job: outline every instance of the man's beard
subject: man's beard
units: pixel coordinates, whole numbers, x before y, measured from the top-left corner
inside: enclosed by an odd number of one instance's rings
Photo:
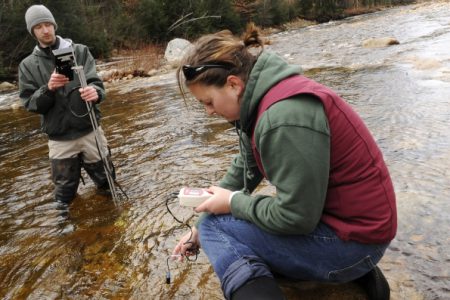
[[[41,47],[45,48],[50,47],[55,44],[56,38],[56,36],[53,36],[51,40],[51,41],[48,42],[43,40],[39,40],[39,45],[40,43]]]

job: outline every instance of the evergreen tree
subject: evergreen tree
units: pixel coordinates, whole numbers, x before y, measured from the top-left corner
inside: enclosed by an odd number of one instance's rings
[[[25,12],[29,5],[28,1],[3,1],[0,13],[0,42],[1,46],[0,67],[0,80],[12,79],[17,70],[18,62],[29,54],[35,43],[26,28],[26,24],[24,18]]]

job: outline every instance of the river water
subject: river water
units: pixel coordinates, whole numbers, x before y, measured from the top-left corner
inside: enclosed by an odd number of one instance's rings
[[[170,194],[183,186],[208,186],[215,183],[223,176],[232,156],[238,151],[236,134],[225,121],[215,117],[208,117],[194,100],[185,105],[177,92],[174,73],[130,80],[107,85],[108,99],[101,105],[104,116],[102,123],[111,147],[119,182],[129,197],[116,208],[110,199],[95,194],[95,188],[89,179],[81,186],[68,215],[62,215],[52,199],[52,189],[45,136],[39,132],[39,118],[16,106],[17,92],[0,95],[0,298],[8,299],[222,299],[219,283],[204,254],[200,253],[197,261],[189,263],[168,262],[167,257],[186,227],[177,223],[167,211],[166,202]],[[376,13],[272,35],[270,49],[284,56],[288,61],[302,65],[306,75],[335,89],[359,112],[378,141],[389,167],[397,195],[399,220],[398,233],[380,264],[391,285],[391,299],[450,299],[450,239],[449,235],[450,199],[450,10],[450,1],[434,1],[430,3],[395,8]],[[364,299],[363,293],[354,285],[341,286],[304,284],[283,286],[291,299]],[[379,37],[395,37],[401,44],[382,48],[365,48],[361,46],[363,40]],[[168,205],[177,217],[192,225],[195,216],[191,209],[179,207],[175,200],[168,200]],[[172,284],[165,284],[168,265],[171,271]],[[266,183],[258,192],[272,192]]]

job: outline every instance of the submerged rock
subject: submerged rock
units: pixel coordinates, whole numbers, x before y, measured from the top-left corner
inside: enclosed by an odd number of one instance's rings
[[[385,37],[381,38],[373,38],[365,40],[362,42],[362,46],[366,48],[374,48],[387,47],[387,46],[400,44],[398,40],[392,37]]]

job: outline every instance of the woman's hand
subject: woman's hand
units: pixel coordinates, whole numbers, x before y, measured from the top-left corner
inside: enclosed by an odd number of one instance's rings
[[[230,197],[231,191],[217,186],[213,186],[206,190],[213,195],[205,201],[194,210],[197,212],[208,212],[214,214],[227,214],[231,212],[229,197]]]
[[[182,261],[184,260],[184,256],[192,256],[197,255],[198,250],[200,247],[200,243],[197,229],[194,227],[192,227],[192,232],[190,231],[188,232],[183,236],[175,247],[172,253],[173,256],[179,256],[178,261]]]

